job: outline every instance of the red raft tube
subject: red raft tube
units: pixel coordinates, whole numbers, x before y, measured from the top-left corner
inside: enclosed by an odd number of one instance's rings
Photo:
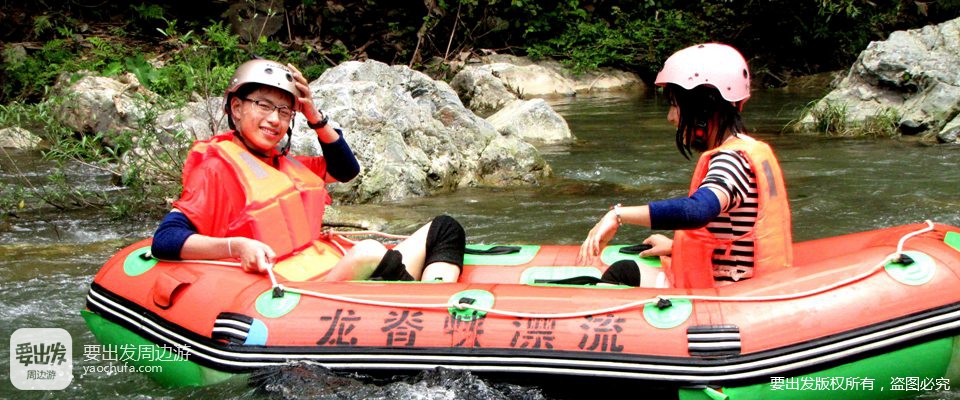
[[[609,264],[626,259],[659,268],[659,259],[638,258],[622,245],[607,246],[600,266],[576,266],[577,246],[520,245],[469,254],[460,281],[450,283],[360,281],[338,282],[311,281],[311,265],[297,265],[295,256],[278,264],[269,276],[246,273],[231,262],[165,261],[149,257],[149,239],[133,244],[113,256],[95,276],[82,315],[103,347],[136,349],[153,354],[124,360],[135,365],[157,365],[150,377],[167,386],[205,386],[267,367],[306,361],[335,370],[397,373],[442,367],[467,370],[480,375],[532,378],[608,380],[668,390],[684,399],[793,398],[898,398],[925,390],[947,390],[960,383],[960,228],[927,222],[797,243],[794,247],[795,266],[739,282],[706,288],[598,286],[556,284],[555,280],[579,276],[599,277]],[[342,240],[318,250],[334,262],[342,252]],[[469,245],[476,252],[490,250],[491,245]]]

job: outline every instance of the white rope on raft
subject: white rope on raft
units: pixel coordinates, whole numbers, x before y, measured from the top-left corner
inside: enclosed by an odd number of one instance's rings
[[[478,306],[470,304],[450,302],[446,303],[410,303],[370,300],[324,293],[303,289],[287,287],[277,282],[273,269],[273,265],[269,265],[266,270],[274,289],[278,288],[286,292],[293,293],[336,301],[367,305],[419,309],[444,309],[455,308],[459,310],[474,310],[489,314],[523,318],[559,319],[581,317],[615,312],[651,304],[655,304],[663,300],[694,300],[724,302],[760,302],[790,300],[816,295],[863,280],[883,269],[887,263],[899,259],[906,241],[910,238],[934,230],[934,224],[926,219],[927,227],[904,235],[898,240],[897,251],[887,256],[872,268],[858,275],[818,288],[798,293],[766,296],[703,296],[691,295],[659,296],[605,308],[566,313],[536,313],[518,312]],[[174,262],[200,263],[236,267],[241,267],[240,263],[235,262],[196,260],[179,260]]]
[[[380,236],[392,239],[405,239],[409,237],[409,235],[400,235],[387,233],[374,230],[352,231],[342,231],[330,230],[325,232],[330,235],[337,235],[342,237],[346,240],[345,236]]]

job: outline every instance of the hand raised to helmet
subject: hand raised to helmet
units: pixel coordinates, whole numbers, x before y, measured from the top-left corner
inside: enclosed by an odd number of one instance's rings
[[[309,84],[303,73],[293,65],[288,63],[287,66],[292,72],[294,82],[301,96],[296,96],[295,103],[295,110],[302,113],[306,118],[308,122],[318,122],[324,117],[317,109],[313,102],[312,90],[309,88]]]

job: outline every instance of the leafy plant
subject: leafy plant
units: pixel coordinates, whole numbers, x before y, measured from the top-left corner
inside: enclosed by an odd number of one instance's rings
[[[65,162],[70,158],[57,158],[56,154],[70,154],[70,156],[83,157],[92,155],[100,145],[91,140],[76,141],[68,139],[73,134],[55,119],[58,101],[37,104],[16,103],[0,107],[0,127],[18,126],[41,134],[48,143],[61,144],[56,138],[64,138],[64,143],[72,143],[47,152],[54,163],[54,167],[43,182],[38,182],[19,170],[16,164],[3,149],[3,156],[15,170],[18,183],[15,190],[11,185],[0,186],[0,214],[10,214],[26,208],[33,209],[46,205],[61,210],[74,208],[95,207],[104,204],[106,198],[103,193],[94,192],[73,184],[72,180],[68,178],[66,171],[74,169]]]
[[[887,108],[887,109],[879,111],[873,116],[865,120],[862,126],[855,130],[858,135],[882,138],[890,138],[900,136],[899,126],[899,122],[901,118],[900,113],[895,108]]]
[[[49,15],[44,14],[34,17],[33,22],[33,36],[39,36],[49,29],[54,28]]]
[[[842,136],[847,135],[848,131],[847,124],[847,111],[846,104],[841,104],[825,101],[822,106],[815,106],[811,108],[810,115],[815,119],[814,130],[820,132],[830,135]]]

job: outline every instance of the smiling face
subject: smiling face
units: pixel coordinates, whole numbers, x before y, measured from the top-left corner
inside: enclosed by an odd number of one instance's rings
[[[255,152],[266,154],[276,147],[287,132],[291,120],[282,116],[280,111],[275,109],[265,112],[261,109],[261,105],[271,105],[275,107],[287,107],[292,110],[293,104],[291,95],[283,90],[267,86],[260,86],[244,97],[236,96],[231,97],[231,111],[237,129],[244,139],[247,145]]]

